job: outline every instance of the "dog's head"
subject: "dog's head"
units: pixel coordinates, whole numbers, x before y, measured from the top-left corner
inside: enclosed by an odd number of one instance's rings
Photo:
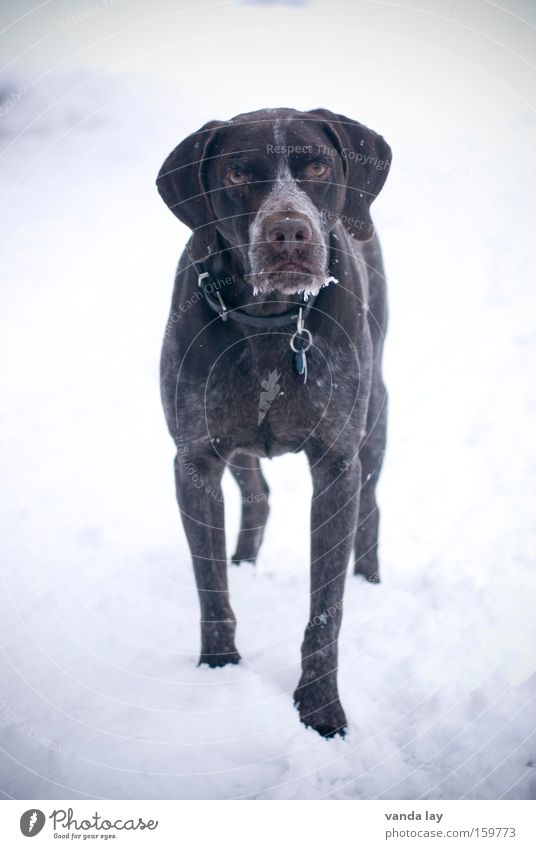
[[[242,114],[227,122],[212,121],[180,143],[165,160],[157,179],[158,190],[168,206],[179,219],[193,230],[192,252],[196,260],[222,250],[230,250],[256,293],[280,292],[288,295],[300,292],[316,293],[326,280],[329,254],[329,233],[337,221],[341,221],[355,240],[368,240],[374,234],[369,208],[385,182],[391,160],[391,149],[382,137],[358,122],[322,109],[305,112],[288,109],[278,109]]]

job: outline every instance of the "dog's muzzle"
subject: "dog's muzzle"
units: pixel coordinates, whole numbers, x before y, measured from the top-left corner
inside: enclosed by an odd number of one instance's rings
[[[249,255],[250,273],[247,278],[252,285],[255,294],[264,294],[274,291],[290,294],[303,293],[307,295],[317,294],[326,281],[328,254],[325,229],[319,213],[307,194],[293,184],[287,198],[277,186],[259,210],[250,230],[250,242]]]

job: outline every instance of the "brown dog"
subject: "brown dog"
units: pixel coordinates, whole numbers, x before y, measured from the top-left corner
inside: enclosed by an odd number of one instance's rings
[[[385,446],[386,394],[381,375],[381,357],[387,317],[385,285],[380,249],[368,209],[384,184],[392,156],[385,139],[355,121],[322,109],[306,113],[282,108],[245,114],[226,122],[213,121],[180,143],[165,161],[156,183],[167,206],[194,232],[179,263],[162,355],[161,384],[167,424],[178,448],[175,466],[177,496],[192,556],[201,605],[201,663],[217,666],[240,661],[234,638],[236,621],[229,602],[223,501],[219,482],[227,465],[241,488],[243,521],[233,562],[256,559],[268,514],[268,490],[258,458],[305,450],[310,465],[314,488],[311,513],[311,608],[302,648],[302,675],[294,696],[303,722],[325,736],[344,733],[346,718],[337,691],[337,646],[346,569],[353,549],[355,572],[378,583],[378,510],[374,494]]]

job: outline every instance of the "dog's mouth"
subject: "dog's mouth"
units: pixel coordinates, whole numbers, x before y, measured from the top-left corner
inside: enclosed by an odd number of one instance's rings
[[[328,275],[323,269],[299,263],[288,262],[268,269],[262,269],[257,272],[249,274],[247,278],[253,288],[254,295],[267,294],[275,291],[288,295],[302,294],[306,296],[316,295],[325,284]]]
[[[315,269],[313,264],[298,260],[281,260],[281,261],[274,263],[272,267],[266,271],[269,273],[296,273],[294,272],[309,274],[313,274],[318,273],[319,269]]]
[[[317,294],[325,283],[328,273],[325,260],[327,259],[326,252],[318,249],[316,256],[298,257],[281,257],[255,256],[256,260],[247,279],[252,286],[255,294],[266,294],[276,291],[289,295],[303,294],[308,296]]]

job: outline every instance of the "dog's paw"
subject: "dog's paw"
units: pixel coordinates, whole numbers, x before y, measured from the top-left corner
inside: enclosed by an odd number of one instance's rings
[[[239,565],[243,562],[249,563],[255,565],[256,560],[256,556],[247,556],[246,554],[242,553],[238,550],[232,555],[231,560],[232,565]]]
[[[347,722],[344,710],[337,696],[331,699],[322,694],[322,689],[312,684],[299,686],[294,694],[294,701],[299,713],[301,722],[314,730],[324,738],[332,738],[338,736],[344,737],[347,729]]]
[[[205,665],[214,668],[222,667],[229,664],[238,664],[242,658],[236,649],[226,652],[202,652],[199,659],[198,666]]]
[[[364,577],[367,582],[374,584],[379,584],[381,581],[378,560],[374,554],[373,556],[362,556],[357,559],[354,565],[354,574]]]
[[[260,526],[253,529],[242,529],[239,534],[235,552],[230,561],[237,566],[241,562],[248,562],[254,564],[257,558],[263,536],[263,528]]]
[[[380,574],[377,570],[369,573],[362,572],[355,570],[354,574],[363,578],[369,583],[374,584],[381,584],[381,579]]]

